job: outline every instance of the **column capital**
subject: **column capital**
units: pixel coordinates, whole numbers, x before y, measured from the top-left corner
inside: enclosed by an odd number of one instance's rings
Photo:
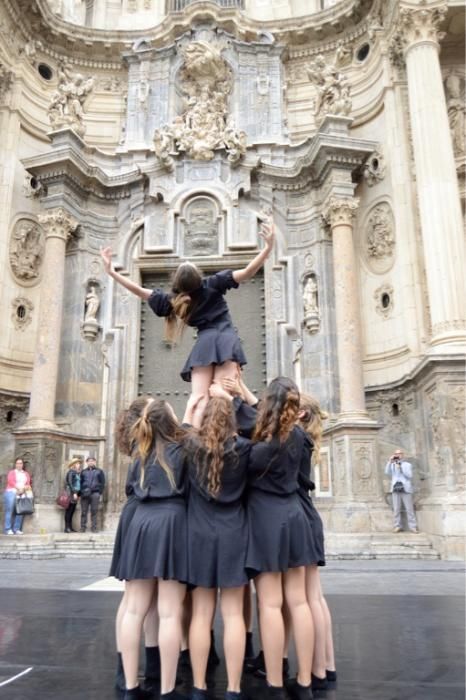
[[[66,242],[70,237],[73,232],[77,229],[79,222],[73,217],[62,207],[51,209],[39,214],[38,221],[44,230],[46,239],[53,238],[60,238]]]
[[[326,223],[332,228],[339,224],[351,226],[357,209],[359,205],[359,198],[351,197],[343,197],[331,196],[325,203],[323,209],[323,217]]]
[[[403,43],[405,53],[408,53],[411,48],[422,43],[430,43],[438,46],[439,41],[443,38],[444,33],[439,31],[439,27],[445,18],[448,8],[447,2],[443,0],[428,3],[426,0],[421,0],[421,2],[405,2],[401,3],[397,29]]]

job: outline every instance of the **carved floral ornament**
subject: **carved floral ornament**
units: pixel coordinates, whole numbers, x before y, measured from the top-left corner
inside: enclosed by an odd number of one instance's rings
[[[324,222],[329,225],[332,229],[336,226],[341,225],[347,225],[352,226],[354,217],[359,205],[359,198],[331,197],[324,206],[323,215]]]
[[[61,238],[66,242],[76,230],[78,226],[78,221],[65,210],[61,208],[56,208],[43,213],[38,216],[39,221],[45,232],[46,239],[51,238]]]
[[[195,160],[207,161],[213,159],[216,150],[225,148],[230,163],[237,164],[246,153],[246,133],[236,129],[233,119],[228,116],[228,100],[233,84],[231,69],[223,58],[218,48],[202,40],[188,44],[181,49],[183,63],[179,77],[179,85],[184,97],[184,112],[176,117],[173,123],[155,131],[154,138],[155,154],[161,164],[168,169],[173,169],[174,157],[182,153]]]
[[[15,224],[10,238],[9,255],[10,265],[14,276],[18,282],[24,286],[30,286],[36,284],[39,279],[41,267],[44,255],[44,237],[42,229],[35,221],[23,218],[18,220]]]
[[[394,221],[391,207],[388,202],[381,202],[372,207],[367,217],[363,230],[363,247],[364,255],[369,266],[374,272],[381,273],[387,272],[391,267],[394,261],[395,243],[396,243]]]

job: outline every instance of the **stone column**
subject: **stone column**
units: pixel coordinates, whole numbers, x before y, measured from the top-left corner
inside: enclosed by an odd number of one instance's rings
[[[359,293],[357,281],[357,272],[353,239],[353,220],[358,204],[358,199],[350,197],[341,197],[331,196],[324,208],[324,216],[331,228],[333,243],[333,261],[339,378],[340,390],[340,418],[348,421],[367,420],[368,416],[366,411],[362,364],[362,350],[361,327],[359,313]]]
[[[46,243],[45,248],[38,327],[32,378],[29,416],[26,428],[56,429],[54,418],[55,401],[60,349],[61,331],[64,285],[65,257],[66,242],[77,227],[78,223],[64,208],[56,208],[39,215],[39,221],[45,232]]]
[[[419,4],[413,2],[403,4],[400,10],[400,28],[403,38],[408,82],[409,104],[420,214],[432,327],[432,346],[442,345],[438,350],[445,351],[445,345],[457,345],[465,336],[464,289],[464,261],[463,230],[457,176],[439,59],[439,41],[441,37],[438,28],[447,11],[447,3],[443,1]]]

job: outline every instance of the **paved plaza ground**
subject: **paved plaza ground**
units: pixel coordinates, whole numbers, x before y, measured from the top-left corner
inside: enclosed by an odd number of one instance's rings
[[[323,586],[333,613],[339,684],[315,697],[327,700],[464,700],[464,566],[459,561],[331,561],[322,572]],[[121,594],[115,581],[106,578],[109,559],[21,560],[0,559],[0,697],[12,700],[108,700],[118,697],[113,689],[114,663],[114,616]],[[225,686],[225,671],[223,661],[209,682],[212,698],[222,699]],[[262,683],[247,676],[243,686],[253,700],[267,697]],[[189,679],[180,688],[189,695]],[[217,638],[221,637],[220,622],[216,620]]]

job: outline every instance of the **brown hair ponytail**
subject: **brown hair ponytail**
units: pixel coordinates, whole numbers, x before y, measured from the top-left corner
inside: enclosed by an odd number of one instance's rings
[[[201,286],[202,282],[202,274],[198,268],[190,262],[180,264],[173,277],[172,284],[172,298],[170,299],[172,310],[170,314],[165,320],[164,339],[171,344],[175,344],[180,338],[193,310],[193,301],[190,294]]]
[[[313,396],[306,394],[302,394],[300,400],[300,413],[299,422],[303,428],[310,436],[314,444],[313,458],[315,463],[319,464],[321,443],[323,431],[323,421],[328,418],[328,414],[320,406],[319,402]]]
[[[299,411],[299,390],[293,381],[283,376],[273,380],[266,389],[259,408],[253,440],[269,442],[274,438],[278,438],[280,443],[285,442],[289,435],[297,419]]]

